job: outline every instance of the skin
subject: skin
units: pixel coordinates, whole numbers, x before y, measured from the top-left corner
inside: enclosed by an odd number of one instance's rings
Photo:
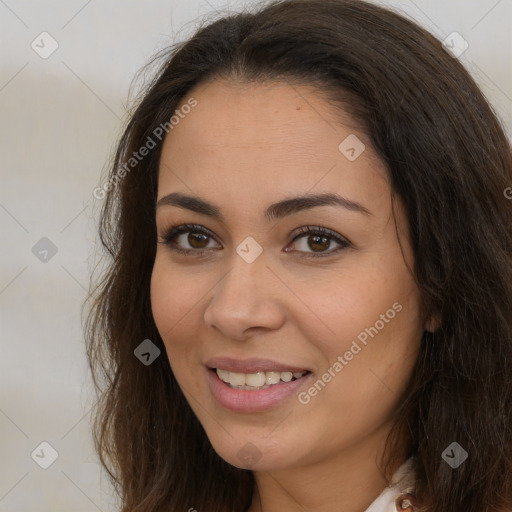
[[[420,319],[420,293],[405,263],[396,234],[397,226],[406,260],[413,269],[413,256],[408,239],[408,221],[398,198],[393,217],[386,169],[373,150],[369,140],[350,117],[333,108],[318,91],[310,88],[281,82],[262,84],[215,81],[197,86],[184,101],[193,95],[198,105],[174,127],[165,139],[159,171],[158,199],[174,191],[201,197],[219,207],[225,222],[171,205],[157,207],[156,224],[160,242],[168,227],[189,223],[201,225],[213,234],[207,241],[192,246],[185,233],[175,240],[183,250],[208,249],[204,256],[184,255],[173,252],[171,246],[159,242],[152,276],[151,297],[154,320],[165,344],[174,375],[218,455],[231,464],[253,470],[256,481],[250,512],[305,511],[364,511],[387,485],[377,466],[390,425],[390,419],[409,380],[424,329],[432,327]],[[228,355],[234,358],[264,357],[311,370],[316,380],[348,349],[361,331],[373,325],[397,301],[403,308],[306,406],[293,395],[270,411],[249,414],[230,411],[219,405],[210,392],[204,362],[211,357]],[[337,193],[368,208],[371,216],[335,206],[321,206],[295,213],[276,221],[269,221],[262,214],[269,204],[304,193]],[[318,247],[308,234],[294,241],[297,227],[322,225],[347,239],[351,246],[334,253],[339,244],[333,239]],[[337,147],[349,134],[355,134],[367,147],[355,161],[349,161]],[[263,247],[263,253],[250,265],[236,253],[237,246],[250,235]],[[262,456],[253,466],[244,465],[237,453],[250,441]],[[324,257],[307,257],[314,252],[331,253]]]

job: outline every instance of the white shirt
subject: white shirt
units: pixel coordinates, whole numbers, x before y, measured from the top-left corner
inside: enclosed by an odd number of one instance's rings
[[[409,493],[413,490],[414,482],[414,474],[412,470],[412,459],[409,459],[403,463],[393,476],[390,486],[386,487],[383,491],[366,510],[365,512],[397,512],[396,502],[397,498],[403,494]]]

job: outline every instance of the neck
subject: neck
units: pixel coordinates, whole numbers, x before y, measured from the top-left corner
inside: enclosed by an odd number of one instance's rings
[[[381,493],[388,484],[378,467],[378,463],[381,459],[385,439],[389,431],[375,432],[372,437],[361,441],[358,445],[318,461],[276,471],[259,471],[254,473],[255,483],[252,502],[247,512],[303,512],[308,509],[317,512],[364,512]],[[395,472],[405,459],[401,458],[391,470]]]

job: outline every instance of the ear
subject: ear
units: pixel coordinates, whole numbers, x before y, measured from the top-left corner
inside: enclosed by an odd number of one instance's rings
[[[433,314],[425,321],[424,328],[424,329],[432,333],[438,330],[441,326],[442,322],[441,318],[439,314]]]

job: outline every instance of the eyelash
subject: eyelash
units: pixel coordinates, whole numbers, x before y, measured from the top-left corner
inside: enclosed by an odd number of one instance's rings
[[[190,232],[198,233],[214,239],[213,235],[207,230],[199,225],[191,224],[184,224],[177,226],[171,227],[163,234],[161,243],[168,246],[171,250],[181,254],[193,255],[198,257],[212,249],[183,249],[178,247],[174,242],[179,235]],[[320,253],[305,253],[301,250],[296,252],[302,252],[303,257],[326,257],[339,252],[347,248],[351,245],[347,240],[334,232],[321,226],[302,226],[298,231],[292,242],[307,235],[318,235],[326,237],[341,245],[337,249]]]

